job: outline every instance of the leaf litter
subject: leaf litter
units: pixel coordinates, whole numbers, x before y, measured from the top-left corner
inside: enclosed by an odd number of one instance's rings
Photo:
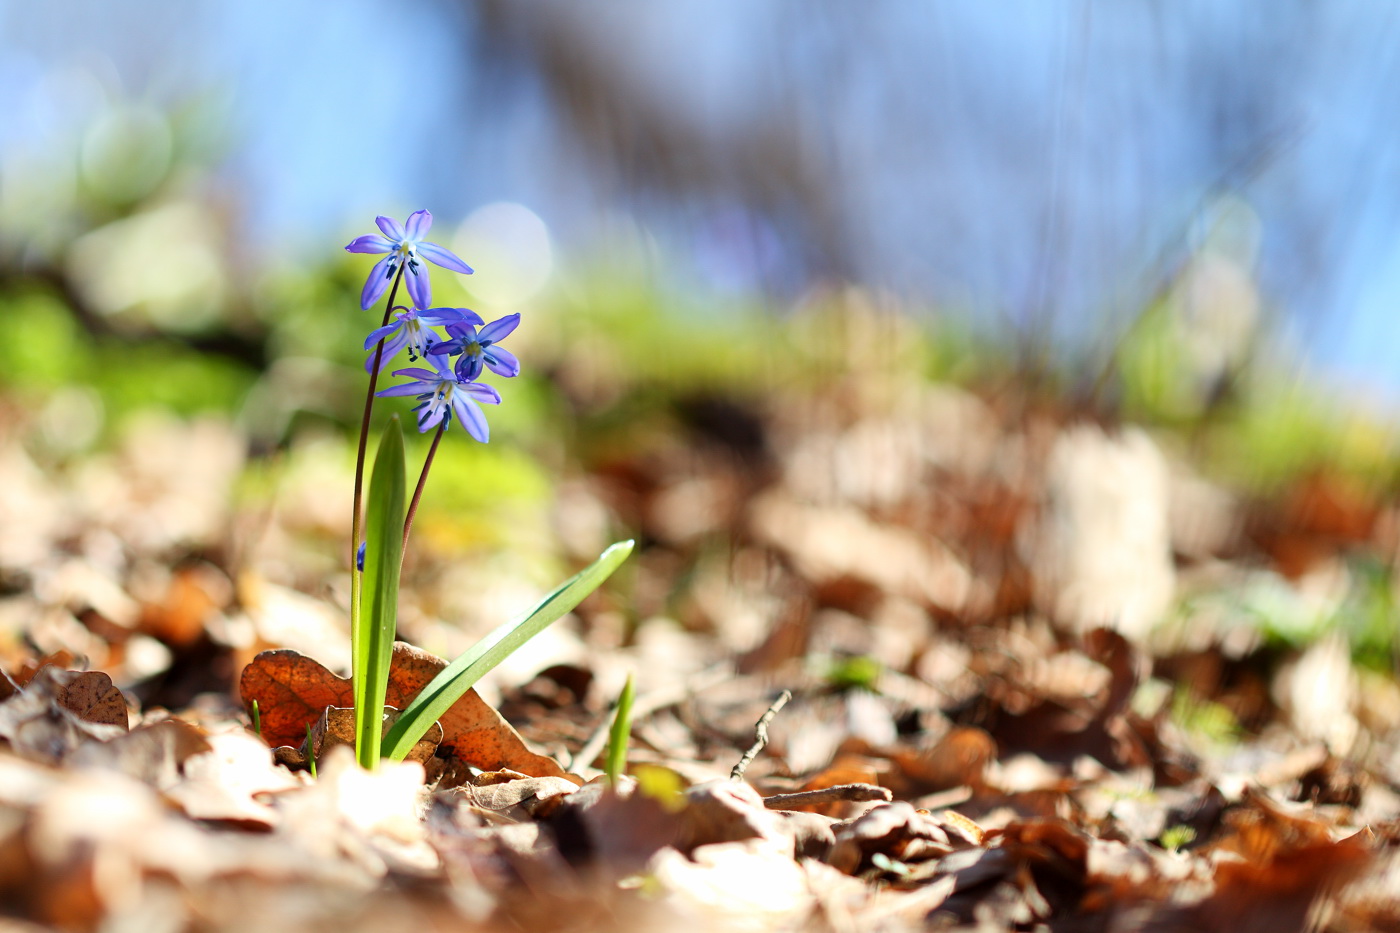
[[[715,431],[699,401],[676,405],[678,440],[652,435],[604,454],[582,454],[556,503],[559,553],[586,555],[613,523],[647,535],[630,576],[580,605],[534,673],[493,677],[462,698],[410,759],[361,772],[346,745],[342,594],[313,527],[273,513],[253,535],[229,492],[242,459],[234,430],[215,421],[134,423],[119,455],[67,475],[24,469],[25,497],[0,502],[5,587],[0,689],[0,904],[15,928],[239,930],[267,924],[309,930],[399,929],[646,930],[733,929],[1384,930],[1400,925],[1400,690],[1390,673],[1356,666],[1345,630],[1289,642],[1282,622],[1345,606],[1358,590],[1358,555],[1393,561],[1396,506],[1323,473],[1253,502],[1194,474],[1148,436],[938,386],[915,391],[846,382],[815,398],[781,397],[745,413],[743,438]],[[476,571],[430,552],[408,565],[401,633],[415,643],[446,644],[455,636],[434,611]],[[612,789],[599,777],[612,704],[629,672],[638,684],[625,777]],[[396,644],[387,703],[400,709],[446,664],[436,653]],[[146,457],[142,431],[165,450],[208,445],[197,481],[163,484]],[[793,692],[740,781],[728,774],[755,741],[755,724],[784,689]],[[34,502],[45,503],[38,545],[15,532]],[[1182,512],[1180,502],[1213,504],[1209,523]]]

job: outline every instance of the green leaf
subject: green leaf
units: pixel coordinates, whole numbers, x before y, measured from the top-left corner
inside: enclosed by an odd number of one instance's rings
[[[593,563],[550,593],[530,612],[495,629],[437,675],[404,710],[384,738],[384,756],[394,759],[402,759],[440,716],[444,713],[481,678],[528,640],[571,610],[609,577],[633,550],[634,541],[628,540],[613,544]]]
[[[357,759],[363,768],[373,769],[380,756],[384,706],[394,638],[405,514],[406,483],[403,435],[397,416],[386,427],[377,452],[367,493],[366,526],[366,553],[359,630],[352,633],[354,666],[352,673],[355,710]]]
[[[616,711],[610,732],[609,745],[605,771],[609,786],[616,787],[617,782],[625,767],[631,728],[631,709],[634,697],[634,683],[632,675],[629,673],[617,703]]]

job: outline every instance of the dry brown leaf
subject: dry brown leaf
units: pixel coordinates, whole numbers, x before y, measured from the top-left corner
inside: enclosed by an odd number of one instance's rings
[[[179,782],[184,763],[191,757],[208,751],[210,747],[201,729],[182,721],[171,719],[144,725],[104,743],[90,743],[79,748],[65,763],[72,766],[120,772],[160,790],[165,790]]]
[[[40,670],[25,687],[0,704],[0,738],[7,739],[17,753],[37,761],[56,763],[87,742],[110,740],[127,731],[125,702],[105,674],[63,671],[47,667]],[[113,693],[121,705],[119,721],[114,708]]]
[[[858,818],[834,825],[835,844],[828,862],[843,872],[855,874],[869,867],[872,858],[876,853],[901,862],[913,863],[936,859],[972,844],[966,837],[966,830],[960,823],[951,835],[938,818],[903,801],[876,806]]]
[[[42,670],[46,668],[67,669],[71,668],[77,660],[76,656],[65,648],[52,653],[36,658],[27,659],[12,673],[11,678],[17,686],[24,687]]]
[[[794,839],[786,828],[787,824],[777,813],[766,809],[759,794],[749,785],[733,781],[719,780],[693,786],[685,792],[686,806],[681,813],[681,830],[674,846],[682,852],[689,853],[697,846],[758,838],[768,840],[784,840],[791,847]]]
[[[59,682],[64,682],[61,692],[56,697],[56,702],[86,722],[120,727],[124,731],[129,728],[126,700],[107,674],[99,671],[82,672],[65,672],[73,676],[61,677],[57,671],[54,675]]]
[[[315,660],[289,649],[262,652],[244,669],[239,685],[245,707],[258,702],[264,739],[272,745],[299,746],[305,738],[307,727],[317,722],[327,707],[348,708],[353,704],[351,679],[337,676]],[[554,759],[531,752],[517,732],[473,690],[468,690],[440,719],[444,735],[437,754],[486,771],[507,768],[532,776],[565,776],[565,771]],[[394,646],[385,704],[403,709],[448,664],[445,660],[399,641]]]
[[[983,730],[972,727],[958,727],[944,736],[931,748],[921,750],[900,748],[891,757],[908,778],[920,787],[930,790],[940,790],[961,786],[968,786],[979,790],[987,786],[986,769],[997,758],[997,742]]]
[[[561,852],[572,864],[587,862],[604,870],[625,873],[642,870],[650,858],[685,834],[685,811],[676,813],[664,802],[649,794],[637,792],[635,782],[622,779],[616,789],[609,787],[603,778],[584,785],[575,793],[551,797],[533,811],[535,818],[547,822],[559,844]]]
[[[578,786],[562,777],[529,777],[500,783],[490,782],[476,786],[465,786],[457,789],[474,807],[526,817],[531,814],[539,802],[558,795],[571,794],[578,790]]]

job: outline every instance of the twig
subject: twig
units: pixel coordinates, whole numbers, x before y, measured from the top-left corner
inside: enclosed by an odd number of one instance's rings
[[[764,804],[767,809],[785,810],[808,805],[823,804],[840,801],[857,802],[880,801],[892,801],[892,794],[889,789],[875,785],[860,783],[850,783],[809,791],[775,795],[764,798]]]
[[[767,728],[776,715],[787,703],[792,697],[792,690],[785,689],[757,722],[755,726],[755,742],[744,754],[731,772],[730,779],[734,781],[741,780],[748,766],[753,760],[766,746],[769,740]]]

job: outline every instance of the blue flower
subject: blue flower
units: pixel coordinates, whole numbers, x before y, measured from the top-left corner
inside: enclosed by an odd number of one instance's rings
[[[500,395],[493,387],[479,383],[461,382],[452,370],[449,357],[435,353],[426,358],[434,369],[412,368],[394,371],[395,376],[410,376],[413,381],[389,387],[377,393],[378,396],[415,396],[421,401],[414,409],[418,414],[419,431],[423,433],[446,419],[449,424],[454,414],[471,436],[485,444],[489,439],[489,427],[478,403],[500,404]]]
[[[410,215],[404,227],[389,217],[377,216],[376,223],[383,235],[371,234],[358,237],[344,248],[351,253],[390,253],[373,267],[362,290],[361,301],[363,309],[368,309],[378,300],[401,267],[405,266],[408,290],[417,308],[428,308],[431,303],[431,290],[426,268],[419,260],[423,259],[455,272],[470,274],[473,270],[450,251],[436,244],[422,241],[432,224],[432,216],[428,210],[419,210]]]
[[[463,324],[470,326],[483,323],[483,319],[470,309],[437,308],[418,311],[409,309],[399,312],[391,323],[375,330],[365,339],[364,348],[370,351],[382,338],[386,341],[381,357],[381,366],[406,346],[409,351],[409,361],[416,361],[419,355],[427,357],[442,339],[425,325],[446,325]],[[376,357],[372,352],[365,362],[366,371],[372,371]]]
[[[501,376],[510,377],[518,375],[520,368],[515,356],[495,344],[513,332],[520,322],[520,315],[516,312],[485,325],[479,332],[471,321],[448,323],[446,330],[452,338],[439,346],[435,352],[453,355],[461,354],[455,368],[462,381],[471,382],[480,377],[484,367]]]

